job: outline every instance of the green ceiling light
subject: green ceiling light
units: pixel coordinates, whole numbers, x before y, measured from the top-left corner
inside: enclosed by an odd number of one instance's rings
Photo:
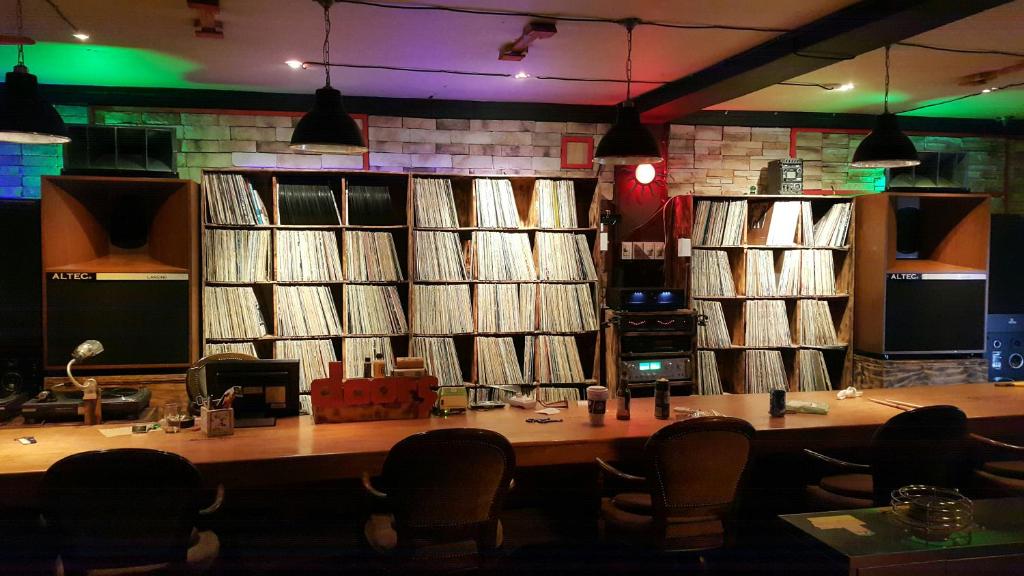
[[[329,42],[331,25],[330,18],[330,10],[334,0],[313,0],[324,7],[325,37],[323,45],[323,55],[326,81],[324,87],[317,90],[315,103],[312,109],[304,115],[294,129],[290,145],[291,150],[336,154],[357,155],[365,153],[367,149],[360,127],[346,112],[343,105],[341,92],[331,87],[330,80]]]
[[[0,97],[0,141],[27,144],[62,144],[70,141],[65,124],[55,108],[39,95],[37,77],[29,73],[24,63],[24,53],[23,44],[18,44],[18,60],[12,71],[7,73],[3,93]],[[18,36],[23,37],[22,1],[17,1],[17,20]]]
[[[899,128],[896,116],[888,111],[888,105],[890,66],[889,60],[890,46],[885,47],[885,83],[884,112],[877,117],[874,128],[856,149],[850,165],[856,168],[895,168],[915,166],[921,164],[914,143]]]
[[[632,31],[639,21],[635,19],[629,19],[622,22],[627,31],[627,48],[626,79],[627,87],[626,100],[618,106],[616,121],[601,140],[595,153],[595,161],[601,164],[614,165],[623,165],[654,164],[663,160],[660,146],[654,136],[641,122],[639,112],[635,107],[631,97],[632,55]]]

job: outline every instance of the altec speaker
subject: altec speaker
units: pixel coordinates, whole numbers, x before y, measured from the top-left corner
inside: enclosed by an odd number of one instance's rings
[[[16,415],[22,403],[38,391],[42,383],[42,343],[40,225],[39,201],[2,199],[0,203],[0,228],[5,234],[5,241],[0,244],[0,420]]]

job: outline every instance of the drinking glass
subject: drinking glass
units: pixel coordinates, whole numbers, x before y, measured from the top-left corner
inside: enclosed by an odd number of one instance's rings
[[[181,422],[184,417],[183,408],[179,403],[166,403],[163,408],[163,415],[165,423],[164,431],[168,433],[176,433],[180,431]]]

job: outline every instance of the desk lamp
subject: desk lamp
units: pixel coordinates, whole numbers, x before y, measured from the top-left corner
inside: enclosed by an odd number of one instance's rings
[[[72,374],[71,367],[77,361],[83,361],[104,352],[103,344],[96,340],[86,340],[77,346],[72,353],[72,358],[67,365],[66,372],[71,384],[83,391],[83,405],[81,410],[85,417],[85,425],[93,425],[101,423],[102,419],[100,396],[97,382],[95,378],[87,378],[84,383],[80,383]]]

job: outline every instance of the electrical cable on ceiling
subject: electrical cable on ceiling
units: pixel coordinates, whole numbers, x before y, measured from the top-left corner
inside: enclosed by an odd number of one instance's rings
[[[903,114],[923,109],[942,105],[974,97],[986,95],[992,92],[1021,87],[1024,86],[1024,82],[1018,82],[1005,85],[994,88],[959,96],[942,101],[926,104],[898,112],[898,114]]]
[[[909,42],[900,42],[896,45],[945,52],[965,54],[990,55],[995,55],[1024,58],[1024,53],[997,50],[979,49],[966,49],[952,48]]]
[[[56,13],[74,32],[78,32],[79,28],[67,17],[59,7],[54,0],[45,0],[45,2],[51,6]]]
[[[790,86],[811,87],[816,87],[828,91],[836,90],[839,86],[838,84],[807,83],[799,82],[779,82],[778,85]]]
[[[410,72],[459,75],[468,76],[513,78],[515,74],[507,73],[485,72],[445,69],[409,67],[378,65],[341,63],[330,62],[329,67],[338,67],[364,69],[371,69]],[[574,77],[538,75],[531,78],[542,80],[555,80],[562,81],[585,82],[626,83],[626,79]],[[665,81],[635,80],[631,83],[660,85],[668,82]],[[307,68],[311,66],[325,66],[324,62],[307,61],[302,63],[302,67]]]
[[[378,8],[413,11],[435,11],[474,15],[501,16],[514,16],[570,22],[617,24],[621,25],[623,19],[617,19],[596,17],[547,14],[519,11],[498,10],[471,8],[463,8],[426,4],[396,4],[364,0],[336,0],[337,2]],[[786,29],[767,27],[725,25],[717,24],[693,24],[666,22],[638,19],[636,23],[644,25],[676,29],[744,31],[770,33],[782,33],[791,31]]]

